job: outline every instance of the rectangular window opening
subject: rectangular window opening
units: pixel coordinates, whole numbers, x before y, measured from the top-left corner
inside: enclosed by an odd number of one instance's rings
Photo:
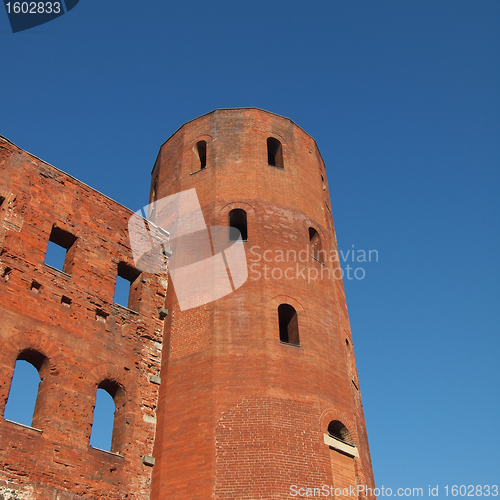
[[[50,236],[44,261],[45,264],[51,267],[70,275],[73,267],[73,255],[76,247],[75,243],[77,238],[70,233],[55,226],[52,229]]]
[[[125,263],[121,262],[118,266],[113,302],[117,304],[132,310],[137,311],[138,304],[137,283],[140,273],[137,269]]]

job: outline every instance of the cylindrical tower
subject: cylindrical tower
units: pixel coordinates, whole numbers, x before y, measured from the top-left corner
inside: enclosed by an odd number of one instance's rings
[[[152,499],[250,499],[284,499],[307,494],[306,488],[320,488],[323,496],[352,498],[354,488],[359,498],[369,497],[374,484],[345,299],[323,162],[314,140],[290,120],[259,109],[220,109],[185,124],[162,146],[152,173],[151,202],[195,187],[207,226],[233,226],[243,235],[249,277],[243,285],[222,298],[191,309],[180,310],[173,287],[169,286],[165,331],[152,490]]]

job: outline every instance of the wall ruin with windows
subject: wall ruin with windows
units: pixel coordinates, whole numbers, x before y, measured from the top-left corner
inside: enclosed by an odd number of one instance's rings
[[[40,377],[33,418],[24,424],[0,417],[0,498],[39,499],[105,498],[110,499],[149,499],[156,417],[164,320],[158,312],[163,306],[166,290],[166,276],[141,273],[134,268],[127,233],[127,224],[132,212],[98,192],[20,149],[4,138],[0,139],[0,307],[0,414],[4,415],[5,404],[15,395],[9,396],[16,361],[27,362],[35,367]],[[116,407],[110,451],[89,446],[97,388],[102,388],[112,396]],[[130,282],[129,302],[123,306],[113,302],[117,275]],[[63,261],[55,265],[48,262],[49,241],[62,249]]]
[[[0,138],[0,342],[0,412],[0,498],[47,499],[203,499],[274,500],[290,498],[290,484],[374,485],[346,303],[341,279],[334,279],[340,264],[324,257],[337,249],[324,165],[314,140],[287,118],[253,108],[214,111],[182,126],[161,148],[152,172],[150,203],[195,187],[207,227],[222,226],[229,241],[241,236],[250,273],[259,264],[260,277],[252,276],[232,293],[192,309],[182,309],[163,272],[147,275],[133,265],[127,230],[130,210]],[[33,412],[24,425],[10,421],[4,412],[16,363],[31,364],[37,386]],[[94,415],[103,396],[112,405],[113,431],[105,450],[93,447]],[[191,250],[204,243],[207,261],[217,252],[198,231],[189,240],[193,245],[175,255],[178,266],[191,263]],[[160,202],[149,207],[148,216],[160,226],[170,215]],[[210,272],[193,278],[211,280]],[[301,272],[304,265],[314,278]]]

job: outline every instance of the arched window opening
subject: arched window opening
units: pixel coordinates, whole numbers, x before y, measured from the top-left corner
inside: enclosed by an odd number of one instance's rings
[[[320,176],[321,174],[322,186],[323,191],[326,191],[326,185],[324,177],[321,173]]]
[[[356,473],[356,459],[359,458],[359,453],[349,432],[345,426],[339,420],[334,420],[329,423],[327,432],[324,436],[324,442],[329,446],[330,454],[332,481],[335,487],[342,491],[346,489],[348,490],[358,483],[358,477]]]
[[[234,209],[229,212],[229,241],[237,241],[240,237],[244,241],[248,241],[247,226],[247,214],[245,210],[241,209]]]
[[[284,168],[283,159],[282,145],[280,141],[273,137],[269,137],[267,140],[268,164],[280,168]]]
[[[202,140],[197,142],[194,149],[195,155],[197,157],[198,161],[198,165],[197,165],[199,170],[202,170],[206,168],[207,156],[207,142],[204,140]]]
[[[281,304],[278,308],[280,341],[289,344],[299,346],[300,344],[299,338],[298,321],[296,310],[290,304]]]
[[[318,232],[313,228],[309,226],[309,236],[311,252],[311,256],[316,260],[322,263],[326,262],[325,261],[324,250],[323,252],[321,238]]]
[[[112,396],[104,389],[99,387],[96,392],[96,397],[93,417],[92,430],[90,440],[90,445],[93,447],[108,451],[111,451],[112,447],[112,439],[115,414],[115,404]]]
[[[351,446],[355,446],[354,440],[352,438],[348,430],[339,420],[334,420],[329,423],[328,428],[328,435],[342,442]]]
[[[48,360],[44,355],[31,349],[27,349],[20,353],[16,361],[10,389],[4,412],[4,418],[27,426],[32,426],[37,414],[40,404],[39,389],[42,378],[39,373],[47,366]]]
[[[129,309],[136,311],[138,306],[138,283],[140,280],[140,272],[132,266],[129,265],[123,262],[119,262],[117,270],[117,275],[115,285],[115,294],[114,292],[113,302]]]
[[[98,386],[96,392],[96,396],[90,440],[90,446],[115,453],[119,453],[124,441],[125,431],[125,425],[123,408],[125,394],[122,386],[113,380],[104,380]]]

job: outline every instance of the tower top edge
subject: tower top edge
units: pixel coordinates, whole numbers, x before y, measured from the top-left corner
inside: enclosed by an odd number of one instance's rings
[[[211,111],[206,113],[186,122],[182,125],[163,142],[160,148],[168,142],[179,132],[184,128],[197,121],[203,118],[218,112],[233,111],[256,111],[265,114],[274,116],[282,119],[287,120],[315,142],[315,139],[302,128],[298,125],[291,119],[285,116],[272,112],[266,110],[255,106],[248,107],[222,108],[217,108]]]

